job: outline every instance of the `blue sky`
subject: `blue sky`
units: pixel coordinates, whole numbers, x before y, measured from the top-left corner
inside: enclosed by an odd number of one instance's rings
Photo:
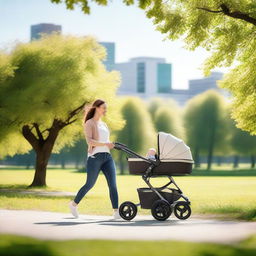
[[[194,51],[188,51],[183,48],[183,42],[178,40],[177,41],[163,40],[167,36],[156,31],[152,21],[146,17],[145,13],[135,5],[131,6],[124,5],[121,0],[112,0],[107,7],[101,6],[91,3],[91,15],[84,15],[77,7],[75,10],[67,10],[63,4],[54,4],[47,0],[0,0],[0,48],[10,47],[16,40],[26,42],[30,41],[30,25],[40,23],[53,23],[62,25],[63,34],[71,34],[79,36],[87,35],[91,35],[100,41],[110,41],[116,43],[116,62],[123,62],[128,60],[133,57],[143,56],[164,57],[168,63],[172,63],[173,67],[173,88],[180,89],[186,89],[188,85],[188,80],[191,79],[203,77],[203,73],[199,68],[210,53],[201,48]],[[216,71],[224,71],[224,69],[219,69]]]

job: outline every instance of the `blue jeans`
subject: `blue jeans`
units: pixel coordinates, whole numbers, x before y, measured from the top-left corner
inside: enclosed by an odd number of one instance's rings
[[[116,181],[116,169],[114,161],[111,154],[107,152],[99,152],[89,157],[88,156],[86,165],[87,175],[87,179],[85,185],[81,187],[76,196],[74,200],[74,202],[78,204],[80,201],[85,195],[94,185],[98,177],[100,170],[102,170],[106,178],[108,184],[109,190],[109,194],[113,208],[118,208],[118,197]]]

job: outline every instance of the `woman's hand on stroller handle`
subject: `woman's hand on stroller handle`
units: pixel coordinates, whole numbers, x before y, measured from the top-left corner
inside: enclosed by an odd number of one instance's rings
[[[110,149],[114,148],[115,147],[115,143],[111,142],[108,142],[104,144]]]

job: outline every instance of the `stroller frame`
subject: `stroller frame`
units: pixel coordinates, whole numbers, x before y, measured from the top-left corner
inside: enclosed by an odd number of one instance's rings
[[[152,160],[144,157],[131,150],[124,144],[118,142],[114,142],[115,146],[114,147],[115,149],[123,151],[130,155],[135,156],[142,159],[150,164],[148,168],[146,169],[145,174],[142,175],[142,178],[148,186],[160,199],[155,202],[166,204],[159,206],[166,209],[162,209],[166,213],[164,217],[162,216],[158,216],[154,214],[152,208],[151,209],[152,214],[155,219],[160,220],[166,220],[171,214],[173,210],[176,217],[180,219],[186,219],[190,216],[191,212],[190,204],[191,203],[188,197],[183,194],[183,192],[174,180],[171,175],[160,175],[154,176],[153,171],[154,167],[158,166],[160,164],[159,155],[157,154],[156,160]],[[137,212],[137,206],[141,206],[141,202],[136,204],[131,202],[127,201],[120,206],[119,210],[121,217],[126,220],[130,220],[136,216]],[[164,185],[160,187],[155,187],[150,183],[150,179],[154,177],[167,177],[170,181]],[[170,203],[159,191],[163,190],[166,189],[170,190],[176,195],[178,199]],[[122,205],[130,207],[133,213],[128,214],[128,216],[124,216],[120,211],[122,211]],[[188,211],[188,214],[185,216],[178,214],[183,211]],[[167,187],[172,184],[176,187],[176,189]],[[182,197],[185,201],[177,201]],[[185,209],[180,209],[180,207],[185,207]],[[126,157],[127,161],[128,159],[127,155]]]

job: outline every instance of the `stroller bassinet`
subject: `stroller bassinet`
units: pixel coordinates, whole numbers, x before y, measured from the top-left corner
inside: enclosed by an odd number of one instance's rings
[[[177,176],[190,174],[192,172],[192,168],[194,161],[193,161],[190,149],[182,140],[170,134],[163,132],[159,132],[157,136],[157,144],[158,150],[157,157],[158,163],[156,167],[152,171],[151,176],[159,176],[164,175]],[[130,174],[140,175],[144,174],[147,169],[151,163],[142,158],[138,157],[134,158],[131,157],[127,159],[128,161],[129,170]]]

